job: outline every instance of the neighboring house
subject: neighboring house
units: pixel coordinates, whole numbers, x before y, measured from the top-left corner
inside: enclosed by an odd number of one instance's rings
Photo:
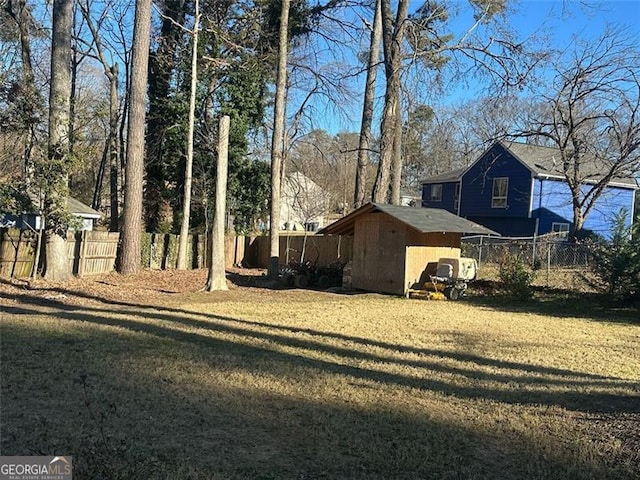
[[[444,208],[457,215],[483,225],[505,236],[519,237],[556,233],[561,237],[567,237],[573,228],[572,197],[559,165],[560,154],[557,149],[512,142],[497,142],[468,167],[422,180],[422,207]],[[617,178],[612,180],[604,190],[587,217],[582,230],[610,237],[612,219],[623,208],[629,212],[628,223],[634,208],[634,195],[639,186],[634,178]],[[590,188],[592,184],[586,182],[584,189]]]
[[[0,213],[0,227],[6,228],[29,229],[39,230],[40,226],[40,221],[41,217],[39,213],[33,212],[25,212],[23,213]],[[67,197],[67,203],[68,209],[72,214],[80,219],[81,224],[76,230],[93,230],[95,220],[100,218],[101,214],[87,205],[72,197]]]
[[[280,218],[280,228],[284,230],[316,231],[320,227],[324,225],[326,215],[329,204],[328,194],[317,184],[300,172],[296,172],[286,176],[284,180],[281,199]]]
[[[419,208],[421,205],[421,197],[414,192],[402,191],[400,198],[400,205],[405,206],[415,207]]]

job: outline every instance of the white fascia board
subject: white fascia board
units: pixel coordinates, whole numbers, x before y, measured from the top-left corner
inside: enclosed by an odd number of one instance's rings
[[[636,190],[640,189],[640,186],[625,183],[615,182],[610,182],[606,185],[608,186],[627,189]],[[538,173],[537,177],[541,179],[545,179],[565,181],[566,183],[566,178],[561,175],[557,175]],[[582,184],[594,184],[598,182],[590,180],[585,180]]]
[[[533,171],[530,180],[531,185],[530,192],[530,201],[528,213],[528,218],[532,218],[532,214],[534,198],[535,183],[536,179],[535,174],[534,176]]]

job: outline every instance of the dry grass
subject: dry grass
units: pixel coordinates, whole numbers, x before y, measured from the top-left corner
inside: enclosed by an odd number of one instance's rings
[[[522,307],[489,300],[458,302],[430,302],[367,294],[353,296],[298,290],[286,291],[241,287],[213,294],[198,292],[204,272],[154,273],[129,280],[114,275],[100,281],[70,283],[62,288],[40,284],[28,289],[4,286],[1,325],[1,455],[36,454],[73,454],[77,478],[225,478],[286,479],[347,478],[501,479],[632,478],[640,476],[640,331],[635,312],[576,308],[559,298],[563,308],[541,302]]]

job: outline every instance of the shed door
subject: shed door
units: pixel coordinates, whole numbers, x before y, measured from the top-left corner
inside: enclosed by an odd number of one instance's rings
[[[405,237],[406,228],[393,220],[386,220],[379,218],[367,219],[363,221],[354,239],[354,260],[352,280],[354,288],[387,293],[400,294],[404,293]]]

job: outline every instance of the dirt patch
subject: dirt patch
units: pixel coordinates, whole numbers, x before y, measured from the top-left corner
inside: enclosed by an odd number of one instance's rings
[[[177,297],[205,290],[207,279],[208,269],[182,271],[178,270],[144,270],[136,274],[125,276],[115,273],[84,278],[75,278],[63,283],[53,283],[40,279],[33,281],[10,279],[0,279],[0,305],[10,305],[28,298],[37,301],[55,300],[57,302],[69,305],[87,305],[97,302],[118,302],[135,304],[144,303],[166,303]],[[246,294],[246,289],[281,289],[280,284],[267,278],[265,270],[251,269],[231,269],[227,273],[229,292],[224,292],[226,300],[236,296],[240,297]]]

